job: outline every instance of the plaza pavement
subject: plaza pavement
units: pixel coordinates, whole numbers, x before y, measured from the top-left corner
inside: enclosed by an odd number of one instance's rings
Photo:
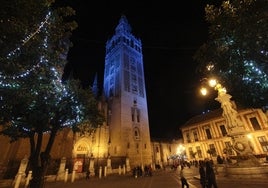
[[[45,182],[44,188],[180,188],[181,186],[179,174],[179,170],[165,169],[167,170],[159,170],[153,171],[153,177],[143,177],[135,178],[130,174],[121,175],[115,174],[100,178],[98,177],[91,177],[88,181],[84,178],[80,179],[77,179],[72,182],[69,179],[67,182],[61,181]],[[268,178],[264,179],[256,179],[251,178],[245,179],[229,178],[219,174],[217,176],[217,180],[218,188],[266,188],[268,185]],[[189,168],[184,168],[185,174],[188,181],[191,188],[201,188],[199,177],[198,168],[194,167]],[[15,187],[10,185],[5,187],[0,186],[2,188],[11,188]],[[26,188],[25,186],[21,185],[20,188]]]
[[[152,177],[144,177],[134,178],[131,174],[119,175],[110,175],[106,177],[102,177],[101,179],[97,177],[93,177],[89,180],[83,179],[78,180],[72,183],[56,182],[46,183],[45,188],[91,188],[180,188],[181,186],[179,174],[179,170],[165,169],[167,170],[158,170],[154,171]],[[218,173],[217,180],[218,188],[264,188],[268,187],[268,178],[256,179],[251,178],[245,179],[229,178],[222,175]],[[199,177],[199,173],[198,168],[194,167],[189,168],[185,168],[185,175],[188,181],[191,188],[201,188]]]

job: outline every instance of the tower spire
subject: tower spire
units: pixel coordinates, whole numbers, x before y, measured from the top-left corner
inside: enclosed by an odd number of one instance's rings
[[[93,92],[95,97],[99,96],[98,95],[98,82],[97,78],[98,80],[97,72],[95,75],[93,84],[92,89]]]
[[[125,15],[121,15],[121,17],[119,21],[119,23],[116,28],[116,30],[115,28],[116,34],[123,33],[131,33],[132,29],[128,22],[128,21]]]

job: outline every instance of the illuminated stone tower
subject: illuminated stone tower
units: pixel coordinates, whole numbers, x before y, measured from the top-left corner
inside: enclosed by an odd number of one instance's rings
[[[108,102],[108,114],[107,121],[110,131],[110,140],[109,155],[116,157],[125,157],[129,158],[130,165],[144,165],[152,163],[152,157],[150,141],[150,137],[147,104],[145,84],[143,61],[142,46],[141,40],[132,35],[130,26],[125,16],[122,16],[115,30],[115,34],[106,44],[106,49],[103,90],[105,96]]]

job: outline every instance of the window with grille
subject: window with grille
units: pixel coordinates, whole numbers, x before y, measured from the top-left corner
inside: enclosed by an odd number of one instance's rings
[[[252,117],[251,119],[250,117],[250,121],[255,131],[256,130],[261,130],[261,128],[259,123],[256,117]]]
[[[197,131],[194,131],[193,134],[194,136],[194,140],[197,141],[199,140],[198,137]]]
[[[227,133],[226,129],[224,125],[220,125],[220,129],[222,134],[222,136],[226,136],[227,134]]]
[[[198,157],[198,158],[202,158],[202,151],[199,145],[198,147],[197,145],[196,149]]]
[[[205,129],[206,135],[207,135],[207,139],[212,139],[212,135],[211,134],[210,129]]]
[[[189,133],[186,133],[187,142],[190,143],[191,142]]]
[[[214,145],[215,144],[209,144],[209,154],[213,156],[214,157],[216,157],[217,156],[216,149]]]
[[[264,152],[267,152],[268,150],[268,144],[267,140],[265,136],[261,136],[257,138],[259,139],[258,140]]]
[[[189,146],[189,153],[191,158],[194,158],[194,153],[191,146],[190,148]]]

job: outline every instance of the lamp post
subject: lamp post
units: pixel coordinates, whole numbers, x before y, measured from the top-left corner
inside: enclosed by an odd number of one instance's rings
[[[216,99],[221,105],[221,107],[223,111],[223,116],[226,121],[227,128],[228,130],[228,134],[232,139],[232,149],[236,151],[239,158],[237,161],[240,165],[247,166],[254,166],[258,165],[253,154],[247,135],[245,128],[242,121],[239,117],[237,111],[234,107],[234,103],[235,102],[231,101],[232,96],[228,94],[226,88],[221,85],[216,79],[211,79],[209,80],[208,81],[208,85],[213,88],[218,92],[218,95]],[[200,92],[204,95],[208,94],[205,88],[201,88]]]
[[[183,161],[184,160],[185,148],[182,144],[180,144],[177,149],[176,153],[180,161]]]

